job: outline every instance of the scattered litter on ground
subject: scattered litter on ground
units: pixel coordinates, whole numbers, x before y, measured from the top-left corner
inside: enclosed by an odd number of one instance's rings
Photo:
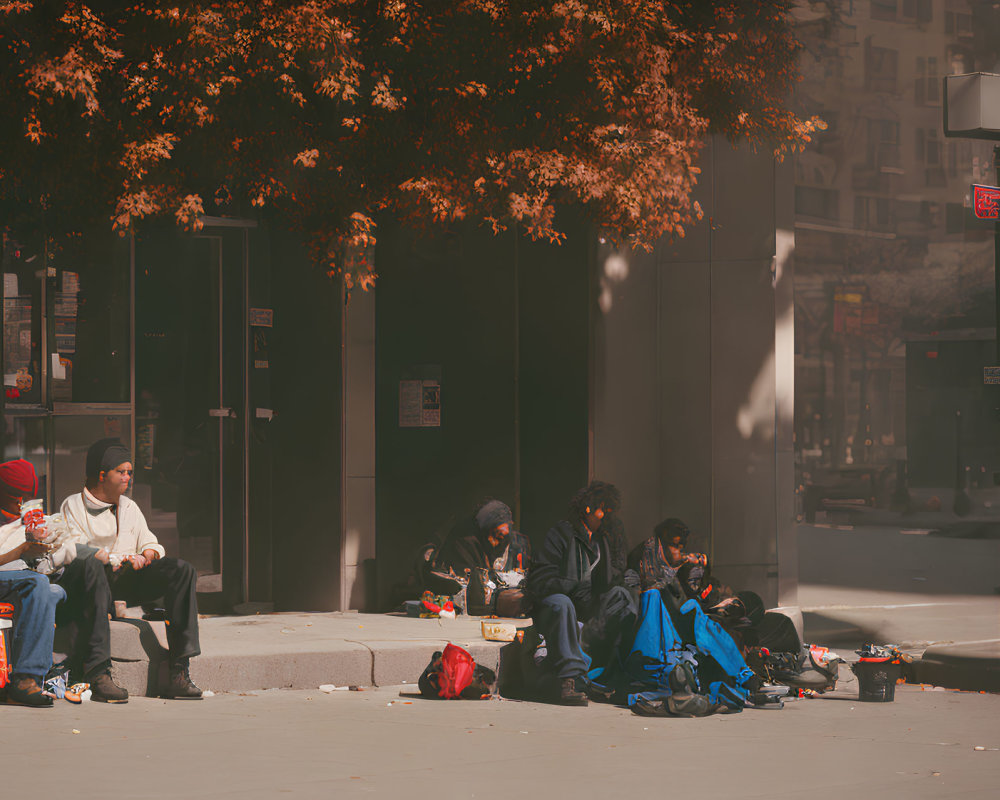
[[[215,697],[214,693],[210,690],[204,690],[202,694],[202,698]]]
[[[322,691],[326,693],[330,693],[336,691],[348,691],[349,687],[345,685],[343,686],[339,686],[332,684],[324,684],[317,687]]]
[[[72,734],[79,734],[82,732],[78,729],[74,729],[76,728],[72,729]]]

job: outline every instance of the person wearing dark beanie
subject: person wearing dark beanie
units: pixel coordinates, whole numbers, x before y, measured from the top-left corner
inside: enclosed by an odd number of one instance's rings
[[[101,439],[89,448],[86,459],[86,482],[83,491],[64,500],[61,511],[75,541],[98,549],[96,558],[109,565],[108,581],[113,598],[133,605],[162,599],[166,610],[169,657],[169,681],[161,694],[172,699],[201,699],[202,691],[190,680],[190,659],[200,654],[196,589],[197,572],[187,561],[165,556],[165,551],[149,528],[139,506],[126,495],[131,483],[133,468],[130,451],[118,439]]]
[[[475,615],[524,616],[530,609],[520,584],[531,563],[531,551],[529,539],[513,529],[513,517],[509,507],[500,500],[490,499],[480,504],[474,514],[459,521],[451,530],[436,554],[431,567],[433,572],[469,580],[466,589],[466,613]],[[426,583],[434,583],[432,578]]]
[[[20,515],[22,502],[33,497],[37,492],[38,481],[33,466],[24,459],[0,464],[0,508],[3,518],[0,528],[0,603],[11,603],[15,609],[12,643],[12,671],[10,682],[5,689],[7,703],[39,708],[53,706],[52,697],[43,692],[44,677],[52,665],[54,624],[57,604],[65,595],[61,589],[51,586],[47,577],[28,569],[25,560],[45,556],[50,547],[42,542],[26,541]]]

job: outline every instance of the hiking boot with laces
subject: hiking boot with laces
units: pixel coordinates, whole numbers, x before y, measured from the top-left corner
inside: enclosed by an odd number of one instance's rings
[[[117,685],[111,677],[110,671],[104,671],[90,679],[91,701],[119,704],[128,703],[128,691]]]
[[[576,678],[566,678],[561,680],[558,697],[556,701],[559,705],[576,706],[586,706],[590,703],[587,695],[582,692],[576,690]]]
[[[53,706],[53,698],[45,693],[35,678],[30,676],[20,676],[14,678],[6,688],[6,704],[38,708],[47,708]]]
[[[170,699],[184,699],[195,700],[202,699],[203,691],[192,682],[189,673],[189,669],[185,667],[176,667],[171,669],[169,682],[163,696]]]

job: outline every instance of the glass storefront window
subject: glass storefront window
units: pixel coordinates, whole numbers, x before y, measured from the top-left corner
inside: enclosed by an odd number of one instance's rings
[[[131,319],[129,242],[106,231],[55,239],[43,235],[5,231],[3,238],[3,409],[3,459],[26,458],[33,463],[41,480],[40,495],[53,511],[68,494],[79,491],[84,481],[85,452],[93,441],[112,435],[131,445],[132,431],[130,327]]]
[[[980,492],[1000,482],[1000,400],[983,381],[983,367],[996,364],[993,224],[977,220],[971,207],[970,184],[997,182],[992,143],[943,137],[942,81],[945,74],[997,70],[1000,65],[1000,8],[990,0],[881,0],[863,3],[844,1],[800,4],[797,13],[799,38],[804,42],[803,79],[796,96],[802,110],[826,119],[828,127],[797,160],[795,201],[796,403],[795,435],[801,515],[811,522],[819,515],[849,515],[861,508],[917,509],[951,508],[960,494],[969,492],[972,504],[989,501]]]
[[[129,415],[89,414],[76,416],[56,416],[52,418],[53,430],[52,507],[56,510],[67,496],[81,491],[85,481],[87,451],[93,443],[103,438],[113,437],[127,443],[131,440],[131,424]],[[137,499],[133,486],[133,499]]]
[[[43,399],[42,344],[42,310],[43,306],[42,277],[44,273],[44,249],[37,237],[18,238],[5,233],[3,239],[2,257],[3,285],[3,358],[4,400],[6,404],[40,405]]]
[[[106,234],[101,236],[71,238],[52,249],[49,264],[52,293],[50,312],[52,332],[51,356],[51,389],[53,402],[120,403],[130,401],[130,333],[129,249],[127,240]]]
[[[48,452],[46,430],[46,418],[41,416],[12,416],[8,414],[4,418],[4,431],[2,461],[24,459],[32,463],[39,479],[39,496],[45,498],[48,481]]]

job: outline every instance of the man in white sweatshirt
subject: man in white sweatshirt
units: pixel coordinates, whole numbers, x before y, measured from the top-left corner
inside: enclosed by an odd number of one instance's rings
[[[86,463],[86,485],[81,493],[72,495],[63,502],[61,510],[72,537],[78,542],[99,548],[96,558],[111,566],[108,580],[114,599],[124,600],[131,605],[163,599],[167,618],[170,677],[163,696],[176,699],[201,699],[202,691],[191,681],[189,671],[190,659],[200,654],[196,589],[197,573],[188,562],[165,556],[165,551],[149,528],[139,507],[125,494],[131,483],[133,468],[130,451],[118,439],[102,439],[89,448]]]

